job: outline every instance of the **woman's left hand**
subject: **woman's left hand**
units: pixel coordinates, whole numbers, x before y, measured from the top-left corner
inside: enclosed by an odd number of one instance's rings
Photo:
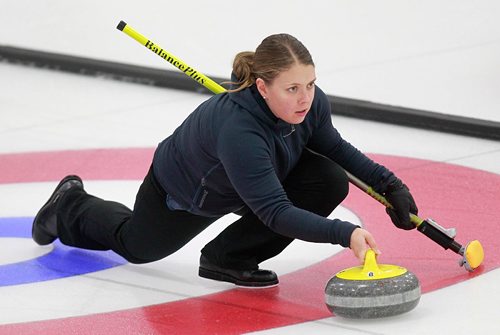
[[[414,200],[408,188],[400,179],[396,179],[395,181],[388,185],[387,189],[384,195],[393,208],[386,208],[386,211],[394,225],[400,229],[409,230],[416,228],[416,227],[410,220],[410,213],[418,214],[418,209]]]

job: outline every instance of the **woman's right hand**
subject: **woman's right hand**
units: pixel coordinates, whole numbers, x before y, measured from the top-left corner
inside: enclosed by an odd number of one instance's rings
[[[366,251],[370,248],[374,250],[377,255],[381,254],[372,235],[366,230],[361,228],[357,228],[351,233],[350,244],[350,248],[356,257],[362,265],[364,263]]]

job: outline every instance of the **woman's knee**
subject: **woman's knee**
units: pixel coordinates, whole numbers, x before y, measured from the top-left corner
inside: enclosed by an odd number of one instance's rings
[[[283,184],[289,198],[297,207],[311,211],[323,216],[328,216],[346,197],[349,191],[348,178],[344,170],[337,164],[331,160],[323,156],[310,152],[304,155],[295,168],[287,178]]]
[[[339,204],[347,197],[349,190],[349,180],[347,175],[344,169],[333,161],[331,161],[327,163],[327,166],[323,169],[322,173],[324,177],[325,191],[330,199],[338,204]]]
[[[124,248],[116,251],[129,262],[133,264],[144,264],[154,262],[162,259],[172,254],[181,248],[170,248],[166,249],[165,247],[158,249],[144,246],[140,248],[135,248],[132,250],[126,249]]]

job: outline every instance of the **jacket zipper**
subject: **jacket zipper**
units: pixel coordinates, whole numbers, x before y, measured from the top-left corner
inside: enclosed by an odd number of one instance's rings
[[[291,135],[295,130],[295,129],[294,125],[291,125],[291,128],[289,133],[285,135],[283,135],[283,131],[281,131],[281,140],[286,150],[287,154],[287,165],[286,170],[288,170],[291,164],[291,153],[286,143],[285,138]]]

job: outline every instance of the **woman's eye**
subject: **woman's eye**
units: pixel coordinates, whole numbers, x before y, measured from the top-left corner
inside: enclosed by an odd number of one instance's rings
[[[297,91],[297,87],[291,87],[287,89],[289,90],[288,91],[292,93],[296,92]]]

